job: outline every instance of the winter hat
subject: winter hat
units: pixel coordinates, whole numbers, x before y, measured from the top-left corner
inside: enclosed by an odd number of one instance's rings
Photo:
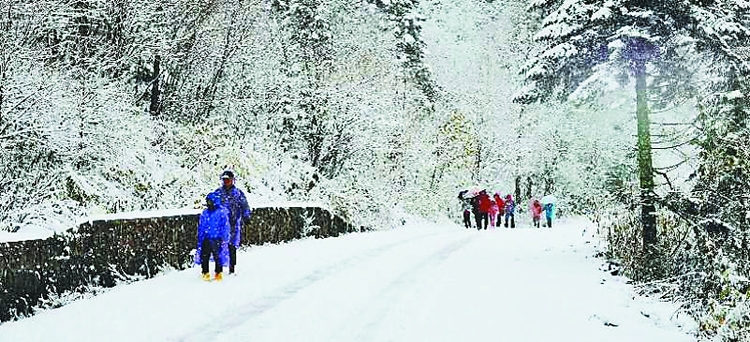
[[[235,176],[233,172],[234,171],[228,170],[224,170],[221,175],[220,178],[223,179],[233,179]]]
[[[221,206],[222,202],[222,200],[221,195],[215,192],[211,192],[213,193],[209,193],[206,197],[206,200],[208,204],[216,207]]]

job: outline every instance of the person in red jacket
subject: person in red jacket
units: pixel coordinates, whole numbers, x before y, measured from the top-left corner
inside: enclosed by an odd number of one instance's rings
[[[543,209],[541,204],[538,199],[534,199],[532,202],[530,210],[532,214],[532,219],[534,227],[538,228],[540,227],[540,223],[541,215]]]
[[[498,207],[498,211],[497,215],[498,215],[496,222],[496,226],[499,227],[501,226],[503,216],[504,216],[505,203],[504,201],[498,192],[497,191],[494,195],[494,200]]]
[[[478,196],[478,207],[477,226],[478,230],[484,228],[486,231],[488,224],[488,214],[491,208],[492,204],[490,197],[485,190],[481,190]]]

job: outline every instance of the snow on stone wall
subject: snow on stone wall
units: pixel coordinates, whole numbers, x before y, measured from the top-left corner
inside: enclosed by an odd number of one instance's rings
[[[82,220],[77,228],[48,238],[0,243],[0,321],[7,321],[19,316],[33,314],[34,307],[38,306],[42,299],[94,286],[111,287],[123,282],[152,277],[164,268],[184,269],[190,266],[192,261],[192,251],[196,246],[196,235],[199,210],[188,209],[175,211],[130,213],[109,215]],[[356,231],[349,223],[320,207],[270,207],[254,208],[252,218],[243,225],[241,245],[260,245],[268,242],[277,243],[310,236],[322,238]]]

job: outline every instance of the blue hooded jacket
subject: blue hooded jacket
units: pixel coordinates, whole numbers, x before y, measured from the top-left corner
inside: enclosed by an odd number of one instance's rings
[[[214,193],[220,195],[222,202],[229,212],[228,216],[230,228],[230,235],[229,242],[236,247],[239,247],[241,239],[241,233],[242,221],[250,218],[252,213],[244,193],[239,189],[233,185],[228,188],[221,187],[214,191]]]
[[[508,214],[514,214],[515,208],[515,202],[510,194],[506,196],[505,201],[505,213]]]
[[[197,245],[195,259],[195,264],[200,264],[200,257],[202,249],[202,243],[204,239],[218,240],[222,243],[219,251],[220,261],[222,265],[228,265],[228,250],[227,245],[230,235],[229,215],[227,210],[222,204],[221,197],[215,193],[210,193],[206,198],[209,208],[205,209],[200,215],[197,234]]]
[[[555,205],[552,203],[548,203],[544,205],[545,214],[546,218],[550,219],[554,219],[554,217]]]

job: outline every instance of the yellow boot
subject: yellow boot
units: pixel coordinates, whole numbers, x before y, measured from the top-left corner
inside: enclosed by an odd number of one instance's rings
[[[202,276],[202,280],[207,281],[211,281],[210,274],[208,273],[203,273]]]
[[[215,274],[215,276],[214,280],[219,281],[221,281],[223,278],[223,276],[221,272],[219,272]]]

